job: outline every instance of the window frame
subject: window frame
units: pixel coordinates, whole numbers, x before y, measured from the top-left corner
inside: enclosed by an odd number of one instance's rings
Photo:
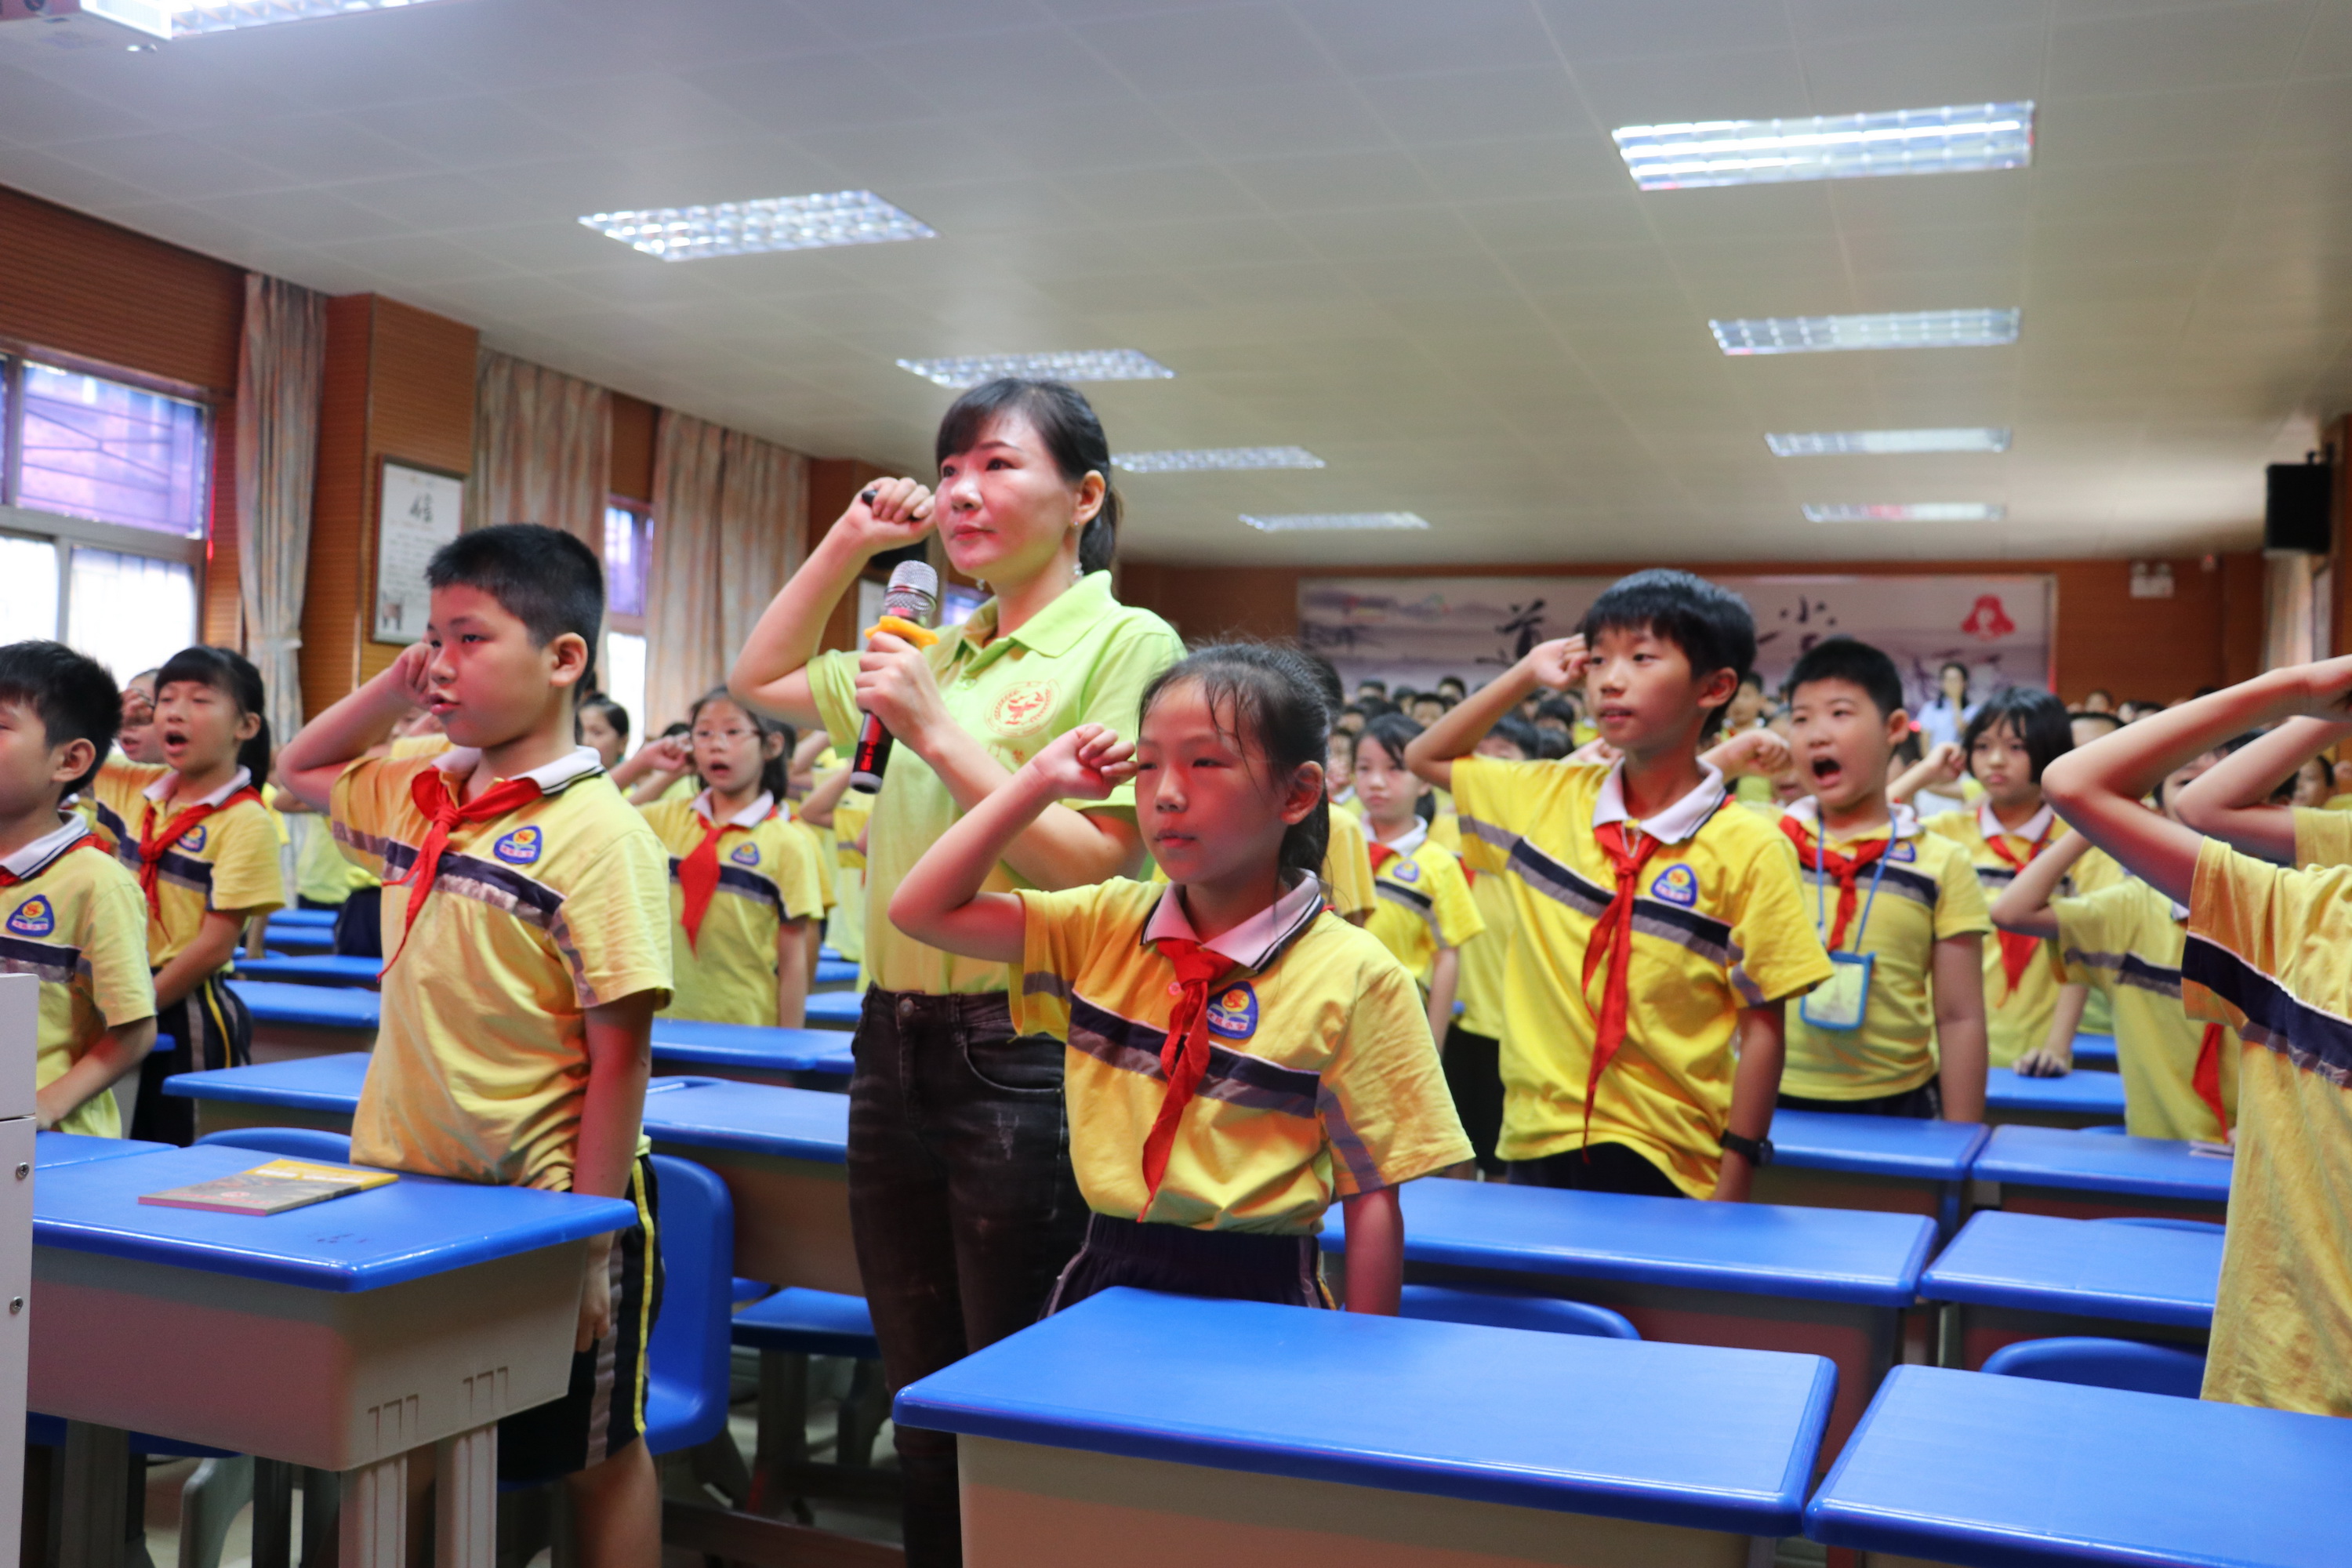
[[[651,527],[653,521],[653,510],[649,503],[617,494],[607,494],[605,510],[628,512],[644,526],[643,538],[647,548],[646,559],[641,563],[640,582],[641,603],[649,602],[652,596]],[[605,630],[644,637],[647,616],[644,614],[625,614],[611,608],[610,565],[605,562],[607,599]]]

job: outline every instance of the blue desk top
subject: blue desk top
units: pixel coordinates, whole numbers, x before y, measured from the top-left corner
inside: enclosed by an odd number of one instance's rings
[[[2116,1043],[2113,1036],[2077,1032],[2072,1048],[2074,1064],[2078,1070],[2086,1067],[2095,1070],[2116,1071],[2118,1062]]]
[[[860,967],[857,963],[839,959],[820,958],[812,978],[814,984],[847,984],[856,981]]]
[[[1794,1168],[1946,1182],[1962,1180],[1990,1131],[1981,1125],[1905,1118],[1783,1110],[1775,1112],[1770,1131],[1775,1164]]]
[[[851,991],[814,993],[806,999],[804,1023],[809,1026],[854,1030],[862,1013],[865,993]]]
[[[846,1076],[852,1071],[852,1036],[838,1029],[787,1029],[712,1023],[708,1021],[656,1017],[652,1025],[652,1044],[656,1066],[665,1070],[726,1068],[769,1071],[807,1071]]]
[[[237,1068],[177,1074],[164,1080],[163,1092],[173,1097],[348,1115],[355,1111],[371,1058],[368,1052],[344,1052]]]
[[[689,1088],[672,1088],[647,1096],[644,1125],[646,1134],[660,1145],[719,1149],[836,1164],[845,1162],[849,1100],[845,1095],[754,1083],[705,1081]]]
[[[1927,1300],[2202,1329],[2210,1328],[2224,1243],[2221,1235],[1986,1210],[1974,1215],[1923,1276],[1919,1293]]]
[[[332,927],[309,925],[281,929],[273,921],[266,938],[266,956],[275,957],[331,952],[333,945]]]
[[[1995,1068],[1988,1072],[1987,1108],[1989,1113],[2000,1111],[2085,1115],[2121,1121],[2125,1113],[2125,1096],[2119,1074],[2093,1071],[2075,1072],[2054,1078],[2024,1078],[2011,1068]]]
[[[110,1160],[165,1151],[174,1146],[165,1143],[39,1131],[36,1135],[35,1167],[39,1173],[94,1161]]]
[[[240,979],[230,982],[231,988],[244,1000],[257,1023],[358,1030],[373,1033],[379,1024],[380,997],[376,992],[354,987]],[[288,960],[273,961],[287,963],[308,961]]]
[[[332,909],[314,910],[298,909],[275,910],[269,917],[268,925],[273,931],[282,927],[312,927],[331,928],[340,911]]]
[[[634,1223],[635,1208],[621,1200],[404,1176],[387,1186],[272,1216],[240,1215],[139,1205],[139,1195],[249,1170],[270,1156],[226,1145],[202,1145],[130,1159],[97,1160],[43,1173],[33,1194],[35,1244],[335,1292],[362,1292],[593,1236]]]
[[[1417,1264],[1609,1280],[1907,1309],[1937,1239],[1936,1224],[1926,1216],[1821,1208],[1708,1202],[1429,1179],[1408,1183],[1402,1191],[1406,1259]],[[1326,1222],[1321,1244],[1328,1250],[1344,1250],[1344,1226],[1336,1205]]]
[[[1786,1534],[1799,1512],[1834,1390],[1835,1370],[1820,1357],[1549,1334],[1118,1289],[1087,1300],[901,1391],[893,1412],[900,1425],[1225,1469],[1765,1536]],[[1192,1347],[1178,1354],[1141,1353],[1149,1346]]]
[[[2027,1126],[2005,1126],[1996,1129],[1972,1173],[1978,1179],[2030,1185],[2226,1204],[2235,1162],[2226,1155],[2195,1153],[2188,1142]]]
[[[271,956],[237,960],[235,973],[239,978],[263,982],[283,982],[320,986],[376,987],[384,963],[377,959],[326,953],[313,953],[298,956]]]
[[[2344,1563],[2352,1531],[2352,1500],[2342,1482],[2352,1463],[2352,1420],[2158,1395],[1903,1364],[1893,1369],[1806,1513],[1805,1534],[1821,1542],[1961,1564],[2163,1563],[2210,1568],[2312,1568]]]

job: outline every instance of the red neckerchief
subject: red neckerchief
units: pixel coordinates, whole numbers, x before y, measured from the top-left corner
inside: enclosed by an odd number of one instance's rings
[[[1605,958],[1608,966],[1601,1003],[1596,1017],[1596,1032],[1584,1102],[1584,1142],[1589,1145],[1590,1125],[1599,1079],[1623,1041],[1627,1025],[1633,907],[1640,872],[1663,844],[1637,829],[1633,845],[1626,844],[1623,823],[1612,822],[1595,827],[1594,838],[1612,864],[1616,879],[1614,896],[1596,921],[1583,960],[1581,984],[1588,994],[1594,973]]]
[[[1157,938],[1154,947],[1175,966],[1179,994],[1171,1015],[1160,1058],[1168,1087],[1142,1151],[1142,1172],[1147,1186],[1147,1205],[1155,1196],[1165,1173],[1178,1125],[1204,1073],[1209,1055],[1206,1024],[1211,984],[1235,966],[1231,960],[1188,938]]]
[[[158,831],[158,803],[151,798],[146,803],[140,841],[136,851],[139,858],[138,878],[152,915],[160,918],[160,861],[171,846],[209,816],[248,800],[259,801],[259,792],[249,784],[216,804],[199,804],[180,812]]]
[[[2015,993],[2042,944],[2042,938],[2005,931],[1997,932],[2006,986],[2003,1000]],[[2016,871],[2021,871],[2048,847],[2057,825],[2055,816],[2041,838],[2032,844],[2021,861],[2006,843],[2006,831],[1988,837],[1986,841],[1996,857]]]
[[[2221,1056],[2225,1037],[2223,1025],[2210,1022],[2205,1025],[2192,1076],[2192,1089],[2211,1112],[2225,1139],[2231,1124],[2221,1095]]]
[[[468,803],[459,803],[457,778],[436,766],[427,766],[412,779],[412,801],[431,823],[410,873],[397,884],[410,889],[401,936],[383,972],[386,974],[402,952],[423,906],[434,889],[440,859],[455,826],[488,821],[540,799],[543,792],[537,782],[527,777],[501,781]]]
[[[688,937],[690,950],[698,951],[698,931],[719,884],[720,874],[719,857],[723,837],[730,831],[749,833],[754,829],[732,821],[708,823],[703,839],[680,862],[677,872],[682,896],[680,922]],[[762,822],[774,819],[782,808],[773,806]]]
[[[1809,833],[1803,824],[1793,816],[1785,816],[1780,820],[1783,831],[1797,847],[1802,868],[1835,879],[1839,891],[1835,917],[1827,945],[1832,952],[1841,948],[1850,922],[1859,905],[1857,877],[1890,851],[1893,841],[1891,824],[1888,838],[1874,840],[1849,856],[1829,849],[1819,833]]]
[[[0,867],[0,888],[7,888],[33,879],[56,865],[65,855],[84,847],[104,848],[103,843],[95,834],[85,830],[84,834],[54,856],[29,878],[20,878],[4,867]]]
[[[1398,857],[1399,852],[1389,845],[1376,841],[1370,841],[1367,847],[1372,869],[1376,875],[1388,861]]]

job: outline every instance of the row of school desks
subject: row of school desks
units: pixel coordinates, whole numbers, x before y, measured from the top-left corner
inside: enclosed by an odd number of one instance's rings
[[[1661,1200],[1429,1180],[1405,1191],[1408,1265],[1416,1279],[1480,1281],[1594,1300],[1626,1313],[1646,1336],[1639,1345],[1113,1293],[903,1392],[898,1418],[963,1433],[972,1563],[1196,1562],[1204,1549],[1255,1562],[1280,1542],[1381,1542],[1381,1562],[1747,1562],[1750,1540],[1807,1532],[1832,1544],[1955,1563],[2122,1560],[2151,1540],[2179,1543],[2183,1509],[2207,1522],[2244,1492],[2181,1479],[2187,1454],[2204,1466],[2226,1440],[2231,1471],[2291,1448],[2294,1474],[2315,1473],[2306,1447],[2336,1430],[2315,1419],[1896,1364],[1905,1322],[1925,1302],[1953,1316],[1942,1355],[1971,1368],[2001,1342],[2056,1333],[2108,1332],[2198,1342],[2211,1319],[2220,1237],[2003,1210],[1979,1212],[1941,1252],[1932,1214]],[[856,1291],[842,1170],[848,1104],[841,1094],[701,1078],[660,1079],[646,1104],[655,1147],[711,1166],[736,1198],[739,1272],[772,1282]],[[172,1087],[196,1099],[202,1122],[347,1121],[366,1066],[357,1056],[186,1076]],[[1960,1176],[1994,1165],[2049,1181],[2063,1140],[2087,1156],[2196,1160],[2200,1173],[2227,1163],[2109,1136],[2012,1127],[1956,1130],[1976,1145]],[[2285,1544],[2250,1551],[2234,1524],[2216,1562],[2309,1562],[2300,1517],[2263,1521]],[[1832,1121],[1878,1139],[1917,1125],[1783,1114],[1783,1148],[1837,1142]],[[1905,1175],[1890,1154],[1855,1173],[1934,1191],[1945,1167]],[[1824,1158],[1868,1166],[1868,1140],[1852,1137]],[[1822,1464],[1839,1465],[1806,1506]]]

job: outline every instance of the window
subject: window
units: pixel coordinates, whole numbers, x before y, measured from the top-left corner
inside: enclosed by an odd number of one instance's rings
[[[632,721],[631,750],[645,738],[649,724],[645,710],[646,650],[645,623],[651,558],[652,521],[649,511],[639,504],[615,498],[606,509],[604,563],[608,600],[601,682],[604,690],[627,711]]]
[[[0,641],[57,637],[104,663],[122,680],[196,640],[210,465],[210,421],[201,403],[40,358],[0,354]]]

